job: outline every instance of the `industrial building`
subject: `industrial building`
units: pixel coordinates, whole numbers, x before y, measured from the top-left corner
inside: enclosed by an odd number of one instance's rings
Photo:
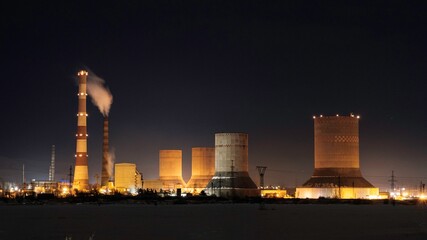
[[[60,185],[58,182],[47,180],[37,180],[33,179],[27,188],[32,190],[36,195],[40,194],[44,194],[48,193],[52,194],[57,195],[60,193]]]
[[[201,147],[192,148],[192,175],[189,181],[186,186],[186,191],[195,194],[197,194],[204,190],[207,185],[214,175],[215,173],[215,148]]]
[[[208,194],[229,198],[238,197],[260,196],[260,192],[256,185],[250,177],[248,171],[248,134],[244,133],[215,133],[215,173],[213,177],[206,187]]]
[[[318,198],[320,197],[352,199],[359,198],[366,198],[379,195],[379,189],[374,186],[362,177],[359,162],[359,117],[352,114],[349,116],[324,116],[322,115],[313,117],[314,121],[314,172],[311,178],[296,190],[296,198]]]
[[[155,191],[160,192],[158,191],[162,190],[163,186],[162,182],[158,179],[144,179],[143,188],[143,189]]]
[[[260,197],[261,196],[263,198],[288,198],[287,191],[284,189],[261,189]]]
[[[126,193],[137,194],[139,189],[142,189],[142,174],[137,170],[136,165],[136,164],[132,163],[118,163],[114,165],[115,167],[115,179],[115,190],[121,193]]]

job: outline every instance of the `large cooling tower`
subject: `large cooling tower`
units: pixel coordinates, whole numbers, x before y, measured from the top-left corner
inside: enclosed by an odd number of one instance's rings
[[[182,188],[186,185],[182,177],[182,150],[160,150],[159,155],[159,173],[160,181],[162,181],[165,189],[167,188],[171,189]]]
[[[364,197],[371,194],[370,189],[375,189],[373,185],[363,178],[359,166],[359,116],[349,115],[351,116],[324,116],[314,117],[314,151],[315,159],[314,163],[315,169],[312,177],[298,189],[300,194],[307,193],[298,197],[319,197],[358,198]],[[351,192],[346,192],[345,188],[350,188]]]
[[[186,188],[190,191],[198,193],[206,187],[214,175],[215,171],[215,148],[205,148],[199,147],[197,148],[192,148],[192,174],[191,178],[187,184]]]
[[[256,185],[249,176],[248,169],[248,135],[244,133],[217,133],[215,136],[215,175],[206,187],[209,193],[224,197],[236,197],[259,196],[259,192]]]
[[[78,103],[77,125],[76,144],[76,155],[75,153],[76,161],[74,174],[73,189],[80,191],[89,191],[88,172],[88,166],[87,143],[87,124],[86,99],[87,95],[86,88],[87,78],[88,72],[84,71],[80,71],[78,74],[79,82]]]

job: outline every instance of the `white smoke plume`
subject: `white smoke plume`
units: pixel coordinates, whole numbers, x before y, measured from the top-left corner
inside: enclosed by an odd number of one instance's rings
[[[109,153],[108,152],[106,157],[107,163],[107,171],[109,178],[109,180],[112,180],[113,176],[113,170],[115,159],[115,152],[114,148],[112,149],[111,149]]]
[[[102,116],[108,116],[113,99],[113,97],[109,89],[105,86],[104,87],[105,81],[101,78],[99,77],[91,71],[90,70],[88,75],[87,82],[87,89],[88,93],[91,97],[93,104],[97,106],[102,114],[104,115]]]

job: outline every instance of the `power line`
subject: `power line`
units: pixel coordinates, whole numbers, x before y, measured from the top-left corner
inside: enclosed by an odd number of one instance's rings
[[[398,179],[402,178],[415,179],[427,179],[427,178],[425,175],[424,177],[420,176],[402,176],[396,177],[395,175],[395,178],[400,178]],[[390,178],[390,176],[377,176],[365,175],[365,177],[376,178]]]

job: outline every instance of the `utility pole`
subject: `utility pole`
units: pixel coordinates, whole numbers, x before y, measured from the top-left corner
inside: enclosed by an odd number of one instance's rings
[[[23,164],[22,167],[22,182],[25,186],[25,164]]]
[[[257,169],[260,176],[260,188],[264,188],[264,175],[267,167],[265,166],[256,166],[256,170]]]
[[[98,186],[99,179],[99,175],[97,174],[95,174],[96,184],[96,188],[98,188],[99,184]]]
[[[22,178],[23,183],[22,190],[23,196],[25,199],[25,191],[26,187],[25,178],[25,166],[23,163],[23,165],[22,172],[23,170],[22,174],[23,180]]]
[[[352,183],[353,197],[354,198],[356,198],[355,189],[354,190],[355,186],[354,181]]]
[[[219,174],[219,186],[218,197],[222,196],[221,195],[221,186],[222,188],[221,183],[221,174]]]

